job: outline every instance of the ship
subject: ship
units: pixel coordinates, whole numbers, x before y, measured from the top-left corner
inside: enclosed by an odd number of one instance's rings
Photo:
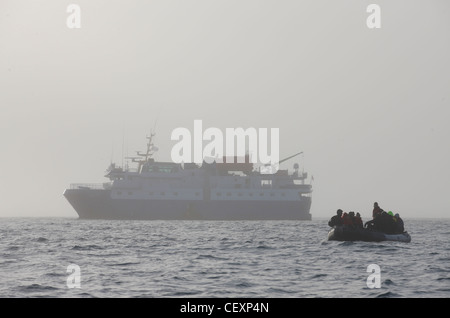
[[[126,158],[136,165],[131,169],[129,164],[120,166],[111,162],[104,175],[109,181],[97,184],[89,183],[71,185],[62,193],[81,219],[154,220],[311,220],[312,183],[306,184],[308,173],[299,170],[299,164],[295,162],[293,171],[279,170],[272,174],[268,173],[265,166],[255,167],[246,153],[244,160],[224,158],[223,162],[204,162],[200,165],[195,163],[180,163],[157,161],[153,158],[158,148],[153,144],[154,132],[148,136],[146,152],[138,152],[136,157]],[[280,164],[302,153],[300,152],[277,162]]]

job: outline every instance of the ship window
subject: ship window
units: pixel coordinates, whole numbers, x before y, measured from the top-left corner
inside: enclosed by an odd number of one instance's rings
[[[242,196],[242,193],[238,193],[238,196]]]
[[[159,194],[164,195],[165,195],[165,192],[162,192]]]
[[[119,191],[118,190],[117,195],[121,195],[122,193],[123,192]]]
[[[132,192],[128,192],[128,195],[132,195]]]
[[[154,193],[153,192],[149,192],[149,195],[153,195]]]
[[[221,193],[219,192],[215,194],[218,196],[221,196]]]
[[[263,194],[261,191],[260,196],[264,196],[264,192]]]
[[[174,195],[177,196],[178,194],[178,192],[174,192]]]
[[[285,195],[285,193],[280,193],[282,194],[280,195],[284,197]]]
[[[197,191],[195,195],[198,196],[201,194],[198,192]]]
[[[229,192],[228,191],[227,196],[231,196],[231,193]]]
[[[253,193],[249,193],[249,196],[253,196]]]
[[[275,194],[274,193],[270,193],[270,196],[274,196]]]

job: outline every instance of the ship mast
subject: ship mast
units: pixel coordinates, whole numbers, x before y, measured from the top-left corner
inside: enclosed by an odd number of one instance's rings
[[[140,153],[142,152],[136,151],[136,152],[139,157],[127,157],[127,159],[131,159],[133,163],[134,162],[138,164],[137,172],[140,173],[142,172],[142,168],[147,162],[151,160],[154,154],[158,149],[154,145],[152,141],[155,134],[156,133],[151,133],[150,136],[145,137],[148,139],[147,145],[147,149],[145,153]]]
[[[146,153],[141,153],[138,151],[137,150],[137,155],[143,157],[143,159],[134,161],[139,163],[138,169],[138,173],[140,173],[142,169],[142,166],[150,160],[157,149],[154,145],[152,141],[155,134],[156,133],[151,133],[150,136],[145,137],[148,139]]]

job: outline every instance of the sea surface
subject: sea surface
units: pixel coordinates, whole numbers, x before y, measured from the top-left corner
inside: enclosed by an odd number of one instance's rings
[[[412,243],[390,242],[338,242],[326,240],[329,228],[325,219],[306,221],[137,221],[82,220],[72,218],[0,218],[0,298],[19,297],[88,297],[115,298],[119,297],[198,298],[257,298],[359,297],[391,297],[450,298],[450,219],[405,219],[405,228],[412,236]],[[372,272],[366,271],[371,263],[380,267],[380,288],[369,288],[367,282]]]

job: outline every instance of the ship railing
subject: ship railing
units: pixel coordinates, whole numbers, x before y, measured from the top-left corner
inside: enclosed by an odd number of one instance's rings
[[[70,185],[70,189],[93,189],[97,190],[110,189],[111,187],[111,183],[76,183]]]

